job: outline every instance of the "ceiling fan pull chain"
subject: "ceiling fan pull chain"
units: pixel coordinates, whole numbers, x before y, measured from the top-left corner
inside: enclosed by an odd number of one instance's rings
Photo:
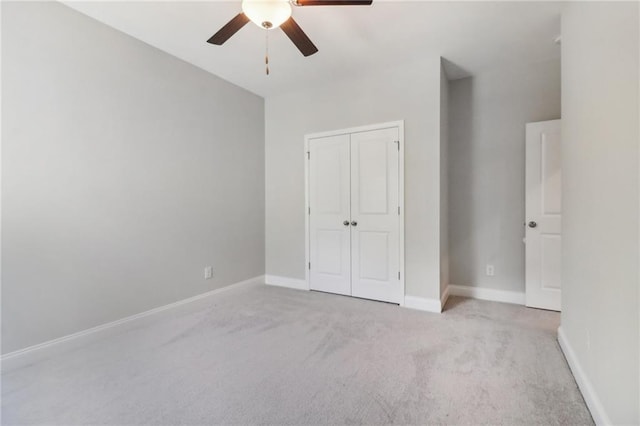
[[[266,30],[266,52],[265,57],[266,75],[268,76],[270,72],[269,67],[269,43],[268,30]]]

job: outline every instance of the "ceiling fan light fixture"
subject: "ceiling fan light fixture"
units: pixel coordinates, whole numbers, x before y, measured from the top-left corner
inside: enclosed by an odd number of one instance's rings
[[[242,9],[244,14],[253,22],[261,28],[270,29],[277,28],[291,17],[292,9],[289,0],[242,0]]]

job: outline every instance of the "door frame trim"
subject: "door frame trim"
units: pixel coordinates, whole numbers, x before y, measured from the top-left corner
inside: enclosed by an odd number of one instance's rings
[[[393,121],[336,130],[307,134],[304,137],[304,152],[303,152],[305,176],[305,203],[304,207],[305,225],[305,277],[306,289],[310,291],[310,271],[308,265],[310,261],[310,233],[309,212],[310,200],[309,187],[310,183],[309,174],[309,160],[308,156],[309,148],[309,141],[316,138],[336,136],[355,133],[393,128],[398,128],[399,142],[399,158],[398,201],[400,209],[399,220],[399,232],[400,280],[403,290],[403,295],[406,295],[405,274],[405,224],[404,169],[404,149],[405,145],[404,130],[404,120]]]

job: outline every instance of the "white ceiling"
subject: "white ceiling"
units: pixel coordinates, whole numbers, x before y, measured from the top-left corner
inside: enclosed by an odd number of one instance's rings
[[[458,78],[513,64],[532,63],[560,56],[560,47],[553,41],[560,33],[560,14],[562,2],[454,2],[375,0],[373,6],[329,7],[294,7],[293,16],[319,49],[318,53],[305,59],[280,29],[269,31],[269,45],[271,74],[266,77],[264,67],[265,31],[250,22],[222,46],[209,45],[206,40],[241,10],[241,0],[229,1],[93,1],[87,2],[63,1],[70,7],[261,96],[265,97],[338,79],[357,76],[377,68],[386,68],[412,62],[424,55],[441,55],[450,62],[447,70],[450,78]]]

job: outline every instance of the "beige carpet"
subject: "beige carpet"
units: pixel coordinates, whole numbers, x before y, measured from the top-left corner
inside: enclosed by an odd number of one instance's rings
[[[414,311],[387,304],[313,292],[308,292],[245,284],[117,334],[2,374],[2,424],[108,424],[112,425],[243,424],[498,424],[513,425],[592,424],[591,418],[556,341],[559,314],[519,306],[457,298],[450,299],[443,315]]]

